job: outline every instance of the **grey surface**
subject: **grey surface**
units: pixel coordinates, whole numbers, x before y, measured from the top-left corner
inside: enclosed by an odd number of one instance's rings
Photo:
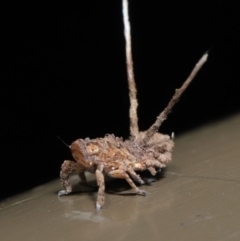
[[[107,181],[106,205],[98,214],[94,210],[96,191],[88,187],[79,186],[77,177],[73,177],[74,186],[76,190],[82,190],[83,192],[59,199],[56,194],[61,188],[59,180],[54,181],[36,188],[20,195],[8,199],[0,203],[0,241],[11,240],[95,240],[185,240],[240,240],[240,115],[236,115],[231,118],[202,127],[176,138],[173,160],[165,172],[165,177],[150,186],[143,187],[148,193],[148,197],[112,194],[112,191],[127,187],[124,181]],[[90,185],[96,185],[94,181],[90,181]],[[132,190],[126,190],[122,193],[128,193]],[[87,176],[92,180],[95,176]]]

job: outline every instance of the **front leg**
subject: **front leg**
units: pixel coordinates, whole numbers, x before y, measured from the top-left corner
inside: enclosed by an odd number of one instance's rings
[[[100,166],[99,164],[95,173],[96,175],[97,185],[99,186],[97,198],[96,207],[96,211],[99,211],[104,204],[105,199],[105,195],[104,190],[105,192],[105,187],[103,171],[104,166],[101,163]]]
[[[69,175],[74,173],[78,173],[79,177],[80,177],[81,181],[86,182],[86,178],[84,172],[84,167],[82,166],[78,163],[74,161],[66,160],[62,163],[60,174],[61,183],[64,189],[58,192],[58,196],[61,196],[70,194],[72,191],[72,186],[69,179]]]

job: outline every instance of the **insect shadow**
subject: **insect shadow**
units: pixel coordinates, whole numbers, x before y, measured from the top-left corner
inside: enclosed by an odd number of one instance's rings
[[[131,190],[131,188],[128,184],[124,179],[117,179],[106,176],[106,188],[105,192],[109,194],[120,195],[128,196],[137,195],[134,193],[130,193],[132,192],[124,193],[127,191]],[[72,193],[69,194],[69,196],[82,193],[89,194],[94,200],[95,198],[93,194],[97,192],[98,191],[98,187],[96,181],[97,180],[92,180],[85,183],[83,183],[80,181],[76,183],[73,183],[72,187],[73,189]],[[160,181],[158,180],[165,178],[165,174],[168,168],[164,168],[166,169],[163,169],[154,176],[153,176],[147,171],[145,171],[141,172],[141,176],[144,181],[145,181],[145,185],[151,186],[152,182]],[[136,183],[137,187],[138,186],[140,184]]]

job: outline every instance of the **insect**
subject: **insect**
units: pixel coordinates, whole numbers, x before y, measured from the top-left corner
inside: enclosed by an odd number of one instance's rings
[[[138,104],[136,96],[136,87],[133,72],[133,66],[131,54],[130,33],[130,27],[128,17],[127,1],[123,0],[123,14],[125,30],[126,46],[126,56],[130,102],[130,139],[124,140],[111,134],[102,138],[90,139],[76,139],[69,147],[72,153],[74,160],[65,160],[61,166],[60,177],[62,185],[64,189],[58,192],[58,196],[69,195],[72,191],[72,187],[68,176],[73,173],[77,173],[82,182],[87,182],[85,172],[95,173],[98,187],[98,191],[96,205],[96,210],[99,211],[104,204],[105,189],[104,174],[111,177],[125,179],[132,188],[136,194],[145,196],[146,192],[138,187],[135,183],[144,184],[145,182],[138,173],[147,170],[154,176],[172,159],[172,150],[174,146],[173,138],[169,136],[157,132],[159,128],[190,83],[207,60],[208,54],[204,54],[198,62],[187,79],[183,84],[175,93],[165,109],[160,114],[154,124],[147,131],[139,131],[138,127],[137,108]]]

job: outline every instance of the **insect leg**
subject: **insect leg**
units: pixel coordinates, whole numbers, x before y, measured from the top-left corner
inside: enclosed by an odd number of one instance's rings
[[[165,167],[165,165],[161,163],[157,160],[146,160],[145,163],[146,168],[150,173],[152,176],[146,175],[147,176],[143,178],[143,179],[146,184],[149,184],[156,181],[157,179],[154,177],[152,177],[157,175],[156,174],[161,171],[161,168]],[[142,171],[144,171],[143,169]]]
[[[74,173],[78,173],[80,178],[84,183],[86,180],[86,178],[84,172],[84,168],[78,163],[73,161],[67,160],[65,160],[62,165],[61,168],[60,175],[61,183],[64,189],[58,192],[58,196],[67,195],[71,193],[72,191],[72,186],[69,179],[69,175]]]
[[[150,167],[147,168],[147,169],[151,174],[151,175],[155,176],[157,172],[155,169],[156,168]]]
[[[162,163],[160,163],[160,161],[152,159],[149,159],[145,161],[146,166],[148,170],[149,170],[152,175],[154,175],[157,173],[154,174],[153,168],[157,168],[160,169],[165,167],[166,165]],[[156,170],[154,171],[156,172]]]
[[[96,206],[96,211],[99,211],[104,204],[105,200],[105,192],[104,194],[105,189],[104,176],[102,172],[103,170],[103,165],[99,165],[95,173],[96,175],[97,185],[99,186],[97,199]]]
[[[125,179],[134,190],[136,193],[137,194],[141,195],[146,196],[146,192],[144,190],[140,190],[134,183],[129,176],[124,170],[114,170],[107,173],[107,175],[109,175],[111,177]]]
[[[145,183],[137,173],[130,167],[129,168],[128,166],[127,171],[130,175],[133,180],[141,184],[141,185]]]

